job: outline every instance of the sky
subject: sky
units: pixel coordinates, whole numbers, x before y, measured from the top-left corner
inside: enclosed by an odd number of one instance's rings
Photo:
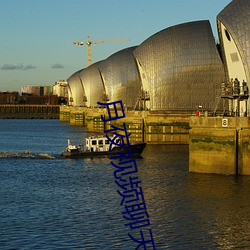
[[[215,39],[217,39],[216,17],[232,0],[106,0],[0,0],[0,91],[21,91],[21,86],[28,85],[34,86],[39,85],[52,86],[57,80],[67,80],[74,72],[87,67],[87,46],[76,46],[71,43],[75,41],[86,41],[89,34],[92,41],[107,40],[114,40],[124,38],[130,39],[125,42],[108,42],[92,46],[92,63],[105,59],[118,51],[128,47],[139,45],[148,38],[158,32],[171,26],[191,21],[206,20],[210,21]]]

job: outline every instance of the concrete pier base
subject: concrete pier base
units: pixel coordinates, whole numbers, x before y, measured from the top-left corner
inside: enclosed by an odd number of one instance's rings
[[[101,115],[107,118],[107,110],[102,108],[91,108],[60,106],[60,120],[69,122],[72,126],[85,126],[88,132],[104,133],[104,131],[111,129],[111,124],[116,127],[123,128],[123,122],[126,126],[127,132],[131,133],[130,142],[144,141],[150,144],[189,144],[189,172],[207,173],[231,175],[250,175],[250,118],[246,117],[197,117],[193,115],[183,114],[173,114],[155,113],[148,111],[125,111],[125,118],[110,121],[104,123],[101,119]]]
[[[70,122],[70,114],[71,110],[70,107],[66,106],[60,106],[60,108],[59,117],[60,121],[65,122]]]
[[[230,117],[226,118],[214,117],[190,117],[190,121],[189,124],[191,128],[189,132],[189,171],[191,172],[236,175],[250,175],[250,118],[246,117]]]
[[[101,119],[101,115],[107,118],[108,114],[106,108],[90,108],[78,107],[60,106],[60,120],[69,122],[73,126],[85,126],[88,132],[93,132],[104,133],[104,131],[111,129],[111,125],[122,128],[124,122],[128,133],[131,133],[130,140],[132,142],[144,141],[151,144],[188,144],[189,138],[189,115],[172,115],[161,113],[152,113],[148,111],[125,111],[125,118],[110,121],[104,123]],[[111,112],[111,116],[115,117],[115,114]]]

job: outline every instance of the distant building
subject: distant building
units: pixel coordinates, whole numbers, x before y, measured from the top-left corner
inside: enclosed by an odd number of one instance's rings
[[[53,86],[44,86],[40,88],[44,90],[42,92],[43,96],[46,96],[53,95]]]
[[[0,104],[17,104],[19,101],[19,93],[17,92],[0,92]]]
[[[61,80],[60,80],[56,82],[55,83],[53,86],[53,95],[55,95],[59,97],[68,98],[68,85],[67,81]]]
[[[22,85],[21,90],[22,95],[32,95],[39,96],[52,95],[53,93],[53,87],[51,86],[23,86]]]
[[[21,102],[22,104],[37,105],[58,105],[60,102],[60,100],[58,96],[52,95],[37,96],[33,95],[30,96],[28,95],[24,96],[22,96]]]
[[[22,86],[21,89],[21,94],[24,95],[33,95],[40,96],[40,87],[36,86]]]
[[[22,95],[19,101],[21,103],[25,104],[44,105],[56,105],[60,104],[60,99],[57,95],[53,95],[53,86],[22,86],[21,91],[21,95]]]

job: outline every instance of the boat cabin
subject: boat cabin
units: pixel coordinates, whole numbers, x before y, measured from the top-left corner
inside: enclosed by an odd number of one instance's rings
[[[100,151],[100,152],[104,151],[109,151],[110,143],[111,142],[107,139],[108,138],[104,136],[102,137],[91,137],[84,139],[86,140],[86,144],[85,149],[87,151],[93,152],[97,152]],[[117,143],[119,142],[119,138],[117,138],[115,142]],[[116,145],[112,145],[112,149],[114,146]]]

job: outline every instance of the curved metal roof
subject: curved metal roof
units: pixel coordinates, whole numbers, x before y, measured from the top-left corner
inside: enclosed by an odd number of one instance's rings
[[[127,107],[134,107],[139,96],[141,88],[141,83],[133,54],[133,52],[137,46],[134,46],[117,52],[112,55],[102,62],[99,67],[104,83],[106,92],[110,102],[122,100],[124,105]]]
[[[217,16],[217,20],[223,24],[231,35],[238,49],[244,65],[247,77],[246,81],[250,82],[250,4],[249,0],[234,0],[225,7]],[[219,32],[223,32],[220,29]]]
[[[79,76],[81,80],[82,84],[86,97],[86,106],[91,107],[93,107],[98,106],[96,102],[101,102],[103,101],[103,97],[105,93],[104,90],[103,82],[100,74],[99,67],[99,66],[102,61],[93,64],[88,67],[82,71],[80,72]]]
[[[85,105],[84,100],[84,98],[83,98],[85,94],[84,91],[81,81],[80,77],[80,73],[85,69],[81,69],[70,76],[67,80],[68,83],[69,99],[75,107],[76,106],[83,106]]]
[[[224,70],[214,39],[209,21],[205,20],[181,24],[163,30],[155,34],[142,43],[134,52],[135,58],[137,59],[138,65],[142,79],[142,84],[144,89],[149,92],[150,100],[148,107],[153,110],[169,110],[176,111],[181,110],[185,111],[190,110],[194,110],[198,105],[202,105],[206,109],[212,109],[215,101],[216,92],[224,78]]]

